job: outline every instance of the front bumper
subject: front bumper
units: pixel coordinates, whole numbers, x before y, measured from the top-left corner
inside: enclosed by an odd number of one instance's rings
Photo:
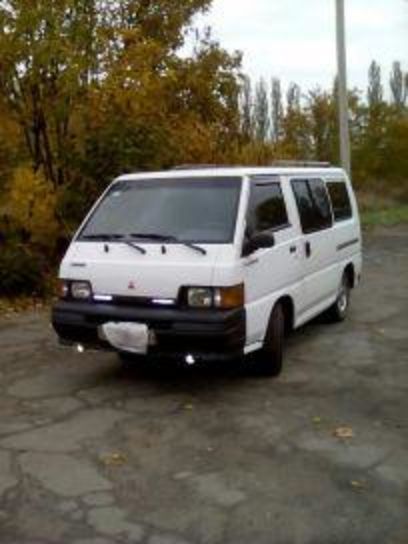
[[[98,326],[110,321],[119,322],[132,322],[145,323],[155,333],[156,341],[155,345],[149,347],[148,355],[154,357],[172,357],[179,358],[191,353],[197,360],[219,360],[235,358],[243,355],[246,337],[246,317],[244,308],[229,310],[202,310],[156,307],[121,306],[109,303],[66,301],[57,301],[52,310],[52,324],[62,344],[81,344],[87,347],[103,349],[113,349],[108,343],[98,337]]]

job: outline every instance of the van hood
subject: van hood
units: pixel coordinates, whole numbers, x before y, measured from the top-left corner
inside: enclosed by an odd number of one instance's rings
[[[63,279],[87,280],[91,282],[94,295],[109,295],[143,297],[159,297],[175,299],[178,295],[181,286],[209,286],[213,285],[214,271],[219,254],[223,246],[216,244],[200,244],[207,252],[206,256],[181,244],[138,244],[146,250],[146,254],[142,254],[132,247],[120,242],[106,243],[102,242],[74,241],[69,248],[61,264],[59,276]]]

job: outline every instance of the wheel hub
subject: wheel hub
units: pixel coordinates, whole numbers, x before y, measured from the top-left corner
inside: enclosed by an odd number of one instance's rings
[[[348,303],[347,293],[345,289],[343,287],[338,298],[338,308],[341,313],[343,313],[346,311]]]

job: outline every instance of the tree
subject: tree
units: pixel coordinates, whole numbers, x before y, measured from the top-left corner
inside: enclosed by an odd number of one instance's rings
[[[382,82],[381,69],[380,65],[373,61],[370,66],[369,71],[369,80],[367,92],[367,100],[370,108],[377,106],[383,102],[383,98],[384,94]]]
[[[294,112],[300,110],[301,106],[300,104],[301,96],[301,90],[300,86],[292,82],[289,86],[287,93],[287,108],[288,112]]]
[[[400,108],[404,105],[406,98],[405,84],[404,79],[404,75],[401,66],[401,62],[394,62],[390,78],[390,85],[392,96],[392,100],[395,105]]]
[[[58,226],[55,215],[56,199],[56,195],[55,190],[50,182],[46,180],[40,171],[33,173],[32,169],[23,166],[16,169],[10,184],[8,203],[10,217],[21,230],[24,231],[30,243],[36,244],[43,251],[47,249],[52,249],[57,237],[58,230]]]
[[[261,78],[256,86],[255,93],[254,115],[255,135],[256,139],[260,142],[264,142],[268,139],[270,126],[268,94],[267,86],[265,80]]]
[[[301,98],[301,89],[298,84],[291,83],[287,91],[286,98],[287,105],[286,114],[283,123],[283,130],[284,136],[282,142],[281,152],[284,157],[295,159],[303,160],[311,158],[310,124],[307,113],[302,109]]]
[[[406,72],[404,76],[404,105],[405,105],[408,99],[408,72]]]
[[[386,163],[386,159],[384,141],[390,110],[389,106],[384,99],[384,92],[381,73],[381,67],[374,60],[369,67],[368,77],[367,100],[367,106],[362,106],[364,113],[363,117],[364,121],[357,148],[358,169],[363,172],[363,177],[371,176],[378,180],[383,176]]]
[[[0,92],[7,114],[20,129],[24,137],[25,161],[31,161],[34,173],[39,172],[55,188],[57,197],[56,214],[68,233],[74,229],[94,198],[114,176],[128,171],[166,168],[176,163],[224,161],[239,135],[239,116],[238,99],[240,83],[239,74],[241,59],[239,54],[230,55],[213,40],[209,30],[197,36],[193,53],[188,58],[179,56],[178,52],[195,15],[207,9],[212,0],[126,0],[107,2],[103,0],[43,0],[37,3],[26,0],[0,0]],[[0,176],[10,176],[10,170],[0,168]],[[0,130],[0,158],[3,153]]]
[[[32,2],[25,0],[2,0],[0,4],[0,90],[23,130],[27,149],[35,171],[41,168],[47,177],[56,187],[71,179],[72,154],[78,153],[78,129],[76,125],[82,114],[101,92],[130,94],[131,88],[152,88],[152,83],[159,84],[163,76],[174,77],[170,72],[175,53],[184,40],[184,31],[195,14],[208,8],[211,0],[162,0],[158,1],[130,0],[107,2],[103,0],[72,0]]]
[[[24,156],[22,152],[20,128],[4,103],[0,97],[0,211],[1,209],[1,198],[6,188],[7,183],[11,176],[14,168],[18,166],[19,162],[23,159]]]
[[[309,118],[311,141],[314,160],[323,161],[334,162],[335,158],[335,151],[334,147],[337,142],[336,133],[336,108],[337,96],[319,89],[308,92],[306,110]]]
[[[252,139],[253,131],[253,100],[251,80],[248,76],[244,76],[242,88],[241,93],[241,128],[243,137],[246,142]]]
[[[0,3],[0,56],[1,60],[0,87],[3,95],[23,130],[27,148],[35,171],[42,167],[47,178],[55,184],[62,184],[66,150],[72,113],[86,83],[90,67],[89,55],[93,38],[92,29],[89,28],[93,17],[93,4],[71,0],[59,3],[46,0],[40,3],[31,3],[24,0]]]
[[[91,95],[91,104],[83,118],[88,125],[84,129],[84,141],[94,156],[93,169],[88,175],[95,180],[113,176],[120,172],[166,168],[178,163],[207,162],[222,160],[233,141],[238,137],[240,120],[238,106],[239,85],[238,72],[240,56],[227,54],[207,33],[194,50],[192,57],[181,58],[175,54],[165,58],[166,68],[159,71],[155,70],[156,54],[155,48],[149,55],[145,48],[135,49],[113,67],[100,89]],[[82,157],[85,163],[89,152]]]
[[[284,110],[282,100],[282,94],[281,83],[279,79],[273,77],[271,87],[271,107],[272,125],[272,129],[273,139],[275,143],[278,143],[282,136],[282,123],[284,115]]]

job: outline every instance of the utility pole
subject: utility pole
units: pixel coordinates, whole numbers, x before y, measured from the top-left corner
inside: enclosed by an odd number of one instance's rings
[[[336,0],[336,19],[337,41],[338,78],[339,107],[340,147],[341,165],[349,175],[351,172],[351,157],[350,144],[349,121],[347,78],[346,44],[345,33],[345,19],[344,0]]]

